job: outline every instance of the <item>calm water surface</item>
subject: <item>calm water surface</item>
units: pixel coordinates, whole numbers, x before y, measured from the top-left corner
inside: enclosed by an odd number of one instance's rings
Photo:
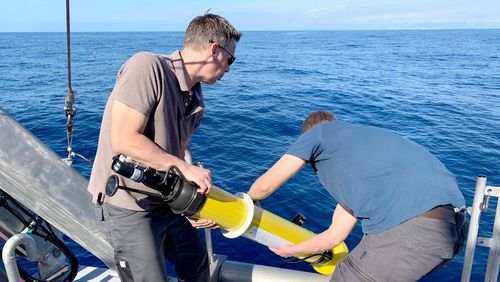
[[[438,156],[456,176],[468,205],[472,204],[475,181],[477,174],[487,175],[491,185],[500,185],[500,30],[430,30],[426,31],[331,31],[245,32],[236,52],[237,61],[219,83],[203,86],[207,106],[204,122],[191,141],[194,160],[203,160],[213,174],[214,184],[231,192],[246,191],[254,180],[285,152],[298,135],[302,120],[313,110],[330,109],[343,120],[387,128],[419,143]],[[63,108],[67,88],[66,45],[65,33],[0,33],[0,105],[62,157],[66,155],[66,138]],[[92,159],[95,154],[100,122],[105,102],[113,87],[116,73],[123,62],[136,52],[143,50],[168,54],[181,47],[183,34],[176,32],[152,33],[73,33],[72,38],[73,88],[76,92],[76,106],[74,150]],[[291,219],[298,211],[307,216],[306,228],[318,233],[329,225],[335,202],[320,186],[311,170],[306,168],[261,205],[283,217]],[[308,265],[287,264],[265,248],[244,238],[228,240],[215,231],[213,235],[215,252],[226,255],[232,260],[312,271]],[[459,256],[423,281],[459,281],[463,260],[463,251]],[[472,280],[481,281],[486,267],[487,249],[478,247]],[[68,240],[82,264],[102,266],[98,259]],[[345,243],[352,249],[362,237],[361,229],[357,227]],[[87,178],[92,167],[83,160],[77,160],[74,166]],[[491,236],[491,227],[483,224],[480,236]],[[483,220],[492,224],[492,212],[483,215]]]

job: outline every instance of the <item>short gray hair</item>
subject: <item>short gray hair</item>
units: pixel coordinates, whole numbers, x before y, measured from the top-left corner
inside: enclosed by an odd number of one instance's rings
[[[234,28],[226,19],[218,15],[208,13],[202,16],[198,16],[191,21],[186,30],[184,42],[184,47],[189,47],[198,50],[205,47],[211,43],[217,43],[225,47],[233,38],[237,43],[240,39],[241,33]]]

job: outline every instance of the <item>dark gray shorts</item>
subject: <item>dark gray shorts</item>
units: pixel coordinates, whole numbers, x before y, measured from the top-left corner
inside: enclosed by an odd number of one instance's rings
[[[416,281],[451,259],[457,250],[457,245],[463,244],[463,236],[459,236],[459,231],[463,231],[464,225],[460,223],[460,228],[455,224],[435,219],[420,217],[416,217],[383,232],[365,235],[359,243],[342,262],[338,263],[335,271],[330,281],[346,281],[350,282],[359,281]]]

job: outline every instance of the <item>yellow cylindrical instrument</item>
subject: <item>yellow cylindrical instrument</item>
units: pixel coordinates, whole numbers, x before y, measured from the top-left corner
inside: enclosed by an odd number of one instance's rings
[[[232,238],[243,236],[269,247],[280,247],[291,244],[296,244],[307,240],[316,234],[259,207],[254,205],[252,200],[245,192],[234,195],[214,186],[211,189],[209,194],[205,195],[197,192],[197,186],[194,182],[186,180],[177,167],[173,166],[166,171],[159,171],[146,167],[142,167],[128,160],[126,156],[118,155],[113,158],[112,170],[117,173],[156,190],[155,193],[136,189],[131,187],[120,186],[118,176],[110,175],[106,184],[106,195],[110,197],[114,195],[118,189],[139,193],[158,198],[166,202],[174,213],[205,219],[214,220],[220,227],[225,237]],[[348,254],[347,246],[343,242],[330,251],[316,254],[295,254],[296,258],[307,262],[320,274],[331,275],[334,271],[336,264]]]
[[[193,217],[213,220],[219,225],[224,236],[228,238],[235,238],[242,235],[247,238],[269,247],[281,247],[290,244],[296,244],[304,241],[314,236],[314,233],[304,228],[259,207],[254,205],[252,199],[245,193],[232,194],[214,186],[211,190],[203,206]],[[326,258],[320,254],[303,254],[297,255],[297,258],[302,259],[311,264],[316,271],[325,275],[331,275],[335,269],[335,265],[349,253],[346,244],[342,243],[331,250],[333,257],[324,259]]]

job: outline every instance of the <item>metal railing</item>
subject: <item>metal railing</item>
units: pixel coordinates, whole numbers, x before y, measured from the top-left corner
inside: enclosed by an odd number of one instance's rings
[[[483,176],[478,176],[477,178],[475,192],[473,201],[473,205],[470,211],[470,220],[467,240],[465,253],[464,264],[462,274],[462,282],[466,282],[470,280],[475,249],[476,245],[490,248],[488,256],[488,261],[485,276],[485,282],[493,282],[497,281],[500,267],[500,204],[497,203],[496,213],[493,228],[492,237],[490,238],[478,237],[479,224],[481,213],[487,211],[491,197],[500,197],[500,187],[486,186],[487,177]]]

